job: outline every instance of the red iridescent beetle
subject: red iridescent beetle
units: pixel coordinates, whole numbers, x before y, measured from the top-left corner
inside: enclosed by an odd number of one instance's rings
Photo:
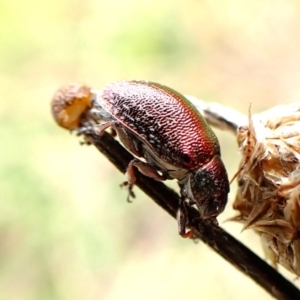
[[[92,126],[84,127],[79,129],[79,134],[91,133],[99,135],[110,126],[115,130],[124,146],[137,157],[144,158],[145,162],[137,158],[130,162],[127,169],[129,195],[133,195],[132,188],[136,180],[136,168],[143,174],[160,181],[168,179],[177,179],[180,189],[179,207],[177,216],[179,229],[179,233],[184,237],[188,220],[185,214],[185,205],[191,205],[196,204],[202,218],[208,218],[217,223],[216,217],[224,210],[229,192],[229,183],[227,173],[220,155],[220,148],[217,138],[205,120],[197,110],[184,96],[170,88],[156,83],[145,81],[118,81],[108,85],[101,91],[95,94],[92,112],[103,123]]]

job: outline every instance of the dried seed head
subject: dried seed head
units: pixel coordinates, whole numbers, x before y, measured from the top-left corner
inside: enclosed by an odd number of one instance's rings
[[[279,263],[299,276],[300,274],[300,175],[300,103],[290,105],[280,105],[258,115],[251,116],[249,111],[249,125],[239,129],[237,139],[242,155],[241,168],[238,174],[238,189],[234,204],[234,209],[238,210],[241,214],[234,219],[244,223],[245,228],[253,228],[260,234],[269,259],[275,264]]]
[[[81,86],[72,84],[61,87],[59,90],[57,90],[52,99],[51,105],[52,111],[53,116],[56,121],[58,125],[67,129],[74,129],[78,128],[81,120],[81,116],[92,106],[92,97],[93,95],[90,88],[86,86]]]

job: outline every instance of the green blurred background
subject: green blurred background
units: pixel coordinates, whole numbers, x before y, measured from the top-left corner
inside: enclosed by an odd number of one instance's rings
[[[101,88],[109,82],[120,79],[147,79],[170,86],[185,94],[190,94],[209,101],[217,101],[246,113],[251,102],[253,113],[280,103],[299,101],[300,93],[300,2],[296,0],[208,1],[186,0],[172,1],[144,0],[75,0],[32,1],[0,0],[0,141],[0,300],[58,299],[62,300],[97,299],[251,299],[272,299],[264,291],[201,243],[196,244],[178,237],[176,223],[142,193],[136,190],[138,199],[132,204],[125,203],[126,193],[117,186],[125,178],[92,147],[80,146],[77,138],[56,126],[50,114],[50,100],[57,87],[70,82],[83,82],[95,88]],[[221,143],[223,156],[231,177],[235,172],[239,158],[234,137],[227,133],[217,131]],[[250,231],[241,233],[242,225],[223,221],[221,225],[263,257],[258,237]],[[231,209],[235,187],[234,182],[228,207],[220,219],[225,220],[235,214]],[[287,271],[280,269],[286,275],[293,278]]]

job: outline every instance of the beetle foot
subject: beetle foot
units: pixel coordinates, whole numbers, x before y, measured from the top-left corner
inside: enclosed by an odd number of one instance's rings
[[[81,141],[79,142],[81,146],[90,146],[91,144],[91,142],[87,141]]]
[[[126,181],[122,183],[121,182],[120,187],[125,188],[128,190],[127,202],[131,203],[134,202],[130,199],[134,199],[136,197],[135,194],[132,189],[133,189],[133,185],[131,183],[130,185],[128,181]]]

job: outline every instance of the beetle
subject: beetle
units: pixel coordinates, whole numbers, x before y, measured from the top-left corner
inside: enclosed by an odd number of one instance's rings
[[[160,181],[177,178],[180,189],[180,196],[177,217],[179,234],[185,237],[188,220],[186,213],[186,205],[196,205],[202,219],[210,219],[218,225],[216,217],[224,210],[229,192],[229,183],[226,169],[221,159],[220,146],[216,136],[201,114],[183,95],[168,87],[149,81],[118,81],[108,85],[101,91],[95,93],[92,112],[102,123],[97,125],[87,126],[79,129],[78,134],[95,134],[101,136],[104,130],[111,127],[116,131],[121,142],[136,158],[129,163],[126,174],[128,181],[127,185],[129,192],[129,196],[133,196],[132,189],[138,175],[135,168],[145,175]]]

